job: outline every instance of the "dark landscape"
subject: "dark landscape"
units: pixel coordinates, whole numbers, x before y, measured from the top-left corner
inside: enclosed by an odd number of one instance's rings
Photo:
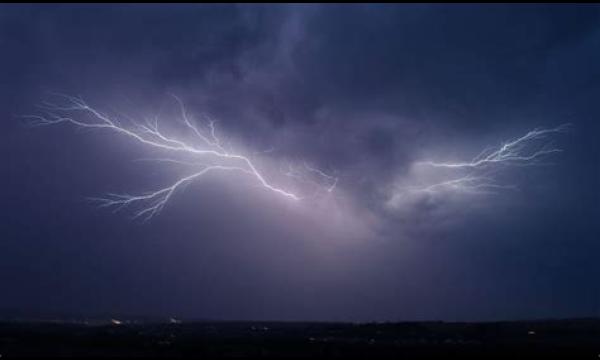
[[[469,358],[489,358],[559,356],[563,358],[596,359],[600,353],[600,319],[586,319],[471,323],[455,322],[343,323],[309,322],[183,322],[173,319],[161,322],[112,320],[48,321],[29,322],[7,321],[0,323],[0,353],[3,358],[38,356],[56,357],[84,356],[88,357],[133,356],[170,357],[176,356],[267,357],[368,356],[402,355],[411,358],[427,358],[434,356]]]

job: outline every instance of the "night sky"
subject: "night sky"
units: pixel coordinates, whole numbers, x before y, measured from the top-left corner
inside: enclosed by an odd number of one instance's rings
[[[232,320],[494,320],[600,316],[600,141],[600,6],[591,5],[294,5],[155,5],[0,5],[0,162],[1,168],[0,313],[122,314]],[[54,93],[75,96],[127,126],[158,115],[163,131],[201,146],[182,126],[178,98],[196,122],[214,118],[216,135],[235,152],[249,157],[269,184],[299,194],[297,201],[263,187],[255,176],[241,171],[213,171],[177,189],[161,211],[150,219],[134,218],[136,208],[102,207],[92,199],[112,194],[143,194],[172,184],[189,170],[180,164],[144,160],[187,155],[154,149],[109,129],[83,128],[67,123],[32,127],[31,115],[49,116],[43,101],[63,104],[68,99]],[[469,169],[442,168],[429,164],[470,162],[486,147],[497,148],[536,129],[555,129],[564,123],[571,125],[528,143],[521,151],[554,149],[531,161],[516,161]],[[447,183],[465,175],[476,176],[475,183]],[[92,122],[82,111],[67,111],[74,118]]]

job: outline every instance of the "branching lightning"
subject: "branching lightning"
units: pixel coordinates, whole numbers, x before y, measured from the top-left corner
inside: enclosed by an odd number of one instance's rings
[[[135,218],[150,219],[160,213],[178,191],[190,183],[211,172],[236,173],[252,178],[259,188],[294,202],[308,197],[300,196],[297,188],[293,191],[277,185],[262,172],[251,156],[235,151],[220,138],[214,120],[208,118],[204,125],[200,126],[188,114],[183,102],[177,97],[173,96],[177,104],[179,125],[186,131],[186,136],[176,136],[160,127],[158,118],[146,119],[139,121],[123,116],[124,121],[93,108],[80,97],[57,94],[58,102],[44,101],[41,106],[44,115],[25,116],[35,126],[67,124],[86,129],[104,129],[129,139],[137,143],[165,154],[161,157],[140,160],[174,165],[185,169],[187,173],[171,183],[156,190],[134,195],[110,193],[103,197],[92,198],[102,206],[118,211],[129,207]],[[413,164],[417,175],[416,184],[402,187],[400,193],[422,193],[435,194],[449,191],[476,194],[487,194],[509,189],[516,189],[516,185],[503,183],[501,174],[509,168],[542,165],[550,155],[563,151],[552,144],[552,137],[569,129],[569,123],[552,128],[537,128],[516,139],[485,149],[469,161],[446,162],[422,161]],[[313,190],[312,196],[332,193],[338,185],[338,178],[319,169],[304,161],[297,165],[288,163],[286,167],[279,169],[282,175]],[[253,154],[274,152],[274,147]]]
[[[489,147],[485,149],[471,160],[466,162],[444,162],[424,161],[415,164],[436,168],[452,170],[453,174],[449,176],[445,174],[445,180],[424,186],[407,188],[411,191],[434,193],[441,191],[458,191],[472,193],[493,193],[501,189],[516,189],[516,186],[499,182],[497,177],[505,168],[519,166],[532,166],[544,164],[543,160],[552,154],[562,152],[559,148],[553,147],[551,141],[547,141],[552,135],[565,132],[570,128],[570,124],[564,124],[554,128],[544,129],[535,129],[514,140],[506,142],[497,147]]]
[[[288,163],[286,169],[281,171],[285,176],[296,179],[298,181],[315,185],[315,190],[313,195],[317,195],[321,192],[323,187],[324,187],[325,192],[330,193],[334,191],[337,185],[339,179],[336,177],[311,166],[307,162],[303,162],[303,166],[301,168]]]
[[[439,191],[450,190],[474,194],[487,194],[494,193],[498,190],[503,189],[514,189],[517,187],[510,185],[502,185],[496,182],[493,177],[487,176],[478,176],[471,174],[455,179],[440,182],[422,187],[409,187],[408,190],[433,194]]]
[[[174,183],[154,191],[138,195],[120,194],[109,194],[105,197],[93,198],[103,207],[111,208],[117,211],[126,207],[135,208],[133,217],[149,219],[160,213],[176,191],[191,182],[210,172],[237,172],[253,177],[261,188],[282,197],[295,201],[303,198],[297,194],[274,185],[266,179],[249,156],[226,149],[217,133],[214,120],[209,119],[207,126],[200,127],[191,120],[182,101],[178,97],[173,96],[179,107],[180,121],[184,128],[195,140],[194,142],[170,135],[159,127],[158,118],[141,122],[128,119],[127,126],[122,122],[88,105],[82,98],[59,94],[55,96],[62,101],[58,103],[46,101],[39,107],[43,110],[44,115],[25,116],[33,126],[53,125],[65,123],[88,129],[104,129],[119,134],[148,147],[163,151],[171,157],[144,160],[170,163],[193,168],[193,172],[186,176],[178,178]],[[317,172],[323,177],[332,182],[334,178],[316,169],[306,169]],[[328,184],[327,191],[332,191],[337,182],[336,178],[332,185]],[[185,158],[176,158],[180,155],[185,155]],[[195,159],[189,162],[188,158]],[[77,114],[82,115],[76,118]]]
[[[514,165],[529,166],[539,164],[539,160],[547,155],[563,151],[560,149],[551,147],[551,143],[545,143],[536,149],[532,149],[532,142],[548,138],[552,134],[564,132],[570,128],[570,124],[564,124],[557,127],[548,129],[534,129],[523,136],[514,140],[505,143],[498,148],[490,147],[485,149],[478,155],[469,162],[446,163],[426,162],[422,162],[424,164],[436,167],[459,168],[474,168],[497,165]]]

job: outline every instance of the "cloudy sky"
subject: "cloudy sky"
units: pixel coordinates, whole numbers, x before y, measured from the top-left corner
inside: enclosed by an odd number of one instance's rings
[[[599,254],[600,248],[600,147],[598,140],[600,108],[600,7],[592,5],[294,5],[4,5],[0,7],[0,146],[1,150],[0,309],[11,311],[84,314],[125,314],[222,319],[335,320],[481,320],[600,316]],[[145,195],[164,188],[209,166],[212,170],[179,186],[152,218],[134,216],[157,203],[137,199],[120,209],[97,200],[114,194]],[[89,108],[110,119],[118,127],[154,139],[151,145],[111,127],[80,126],[103,122]],[[143,125],[156,124],[170,142],[144,131]],[[186,145],[188,151],[161,148],[155,144]],[[194,134],[195,129],[207,136],[208,142]],[[193,153],[211,149],[218,154]]]

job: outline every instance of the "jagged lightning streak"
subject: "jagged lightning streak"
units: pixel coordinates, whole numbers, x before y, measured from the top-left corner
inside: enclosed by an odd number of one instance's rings
[[[181,116],[181,121],[187,130],[193,134],[199,144],[193,144],[188,141],[169,135],[159,128],[159,123],[157,118],[140,122],[129,119],[131,126],[125,126],[120,122],[113,118],[88,105],[82,98],[59,94],[54,94],[64,102],[60,104],[47,101],[43,102],[41,108],[46,115],[37,115],[25,116],[33,126],[50,125],[66,123],[82,128],[97,129],[105,129],[117,133],[149,147],[171,153],[179,153],[188,155],[199,160],[195,161],[186,161],[170,158],[144,159],[171,163],[199,168],[189,175],[180,178],[172,184],[154,191],[139,195],[119,194],[109,194],[105,197],[92,199],[99,202],[101,206],[113,208],[117,210],[127,207],[138,207],[133,216],[149,219],[158,214],[164,207],[178,189],[209,172],[218,171],[229,171],[240,172],[253,177],[262,188],[280,196],[293,200],[301,200],[300,196],[270,183],[258,169],[250,157],[226,149],[216,134],[215,121],[211,119],[208,123],[207,129],[202,129],[193,123],[189,117],[182,101],[178,97],[173,96],[178,103]],[[78,119],[69,115],[76,113],[84,113],[84,120]],[[206,158],[211,158],[216,164],[208,162]]]
[[[439,191],[445,191],[450,190],[474,194],[490,194],[495,192],[500,189],[515,189],[516,187],[512,185],[502,185],[498,183],[491,176],[479,176],[470,174],[462,177],[436,183],[422,187],[409,187],[404,190],[434,194]]]
[[[570,128],[571,124],[563,124],[557,127],[548,129],[534,129],[523,136],[511,141],[505,143],[497,149],[490,147],[486,148],[478,155],[469,162],[446,163],[428,162],[421,162],[424,164],[436,167],[459,168],[473,168],[482,167],[490,165],[519,165],[526,166],[539,164],[538,160],[546,155],[563,151],[557,148],[552,148],[550,143],[546,143],[534,150],[530,149],[532,142],[545,139],[552,134],[564,132]]]
[[[466,162],[439,162],[427,161],[415,163],[418,165],[423,165],[435,168],[444,168],[462,172],[462,175],[425,186],[408,188],[411,191],[434,193],[439,191],[450,190],[474,193],[492,193],[499,189],[515,189],[517,186],[501,184],[496,179],[496,175],[504,168],[514,166],[530,166],[543,164],[542,160],[551,154],[560,152],[563,150],[552,146],[551,142],[540,143],[555,134],[567,131],[572,125],[564,124],[556,127],[547,129],[537,128],[514,140],[504,143],[498,147],[489,147],[485,149],[471,160]]]
[[[301,182],[313,184],[315,189],[313,196],[317,195],[321,192],[321,188],[325,187],[325,192],[332,193],[335,189],[339,181],[338,177],[328,174],[323,171],[311,166],[306,162],[303,162],[303,168],[296,167],[291,164],[287,163],[287,169],[281,170],[284,175],[288,177],[293,178]],[[315,180],[316,177],[320,181]],[[324,186],[322,184],[324,182]]]
[[[309,165],[305,162],[304,161],[304,166],[308,171],[318,175],[319,176],[329,181],[329,186],[327,186],[326,191],[330,193],[334,191],[337,185],[339,179],[336,177],[325,173],[321,170],[315,168]]]

